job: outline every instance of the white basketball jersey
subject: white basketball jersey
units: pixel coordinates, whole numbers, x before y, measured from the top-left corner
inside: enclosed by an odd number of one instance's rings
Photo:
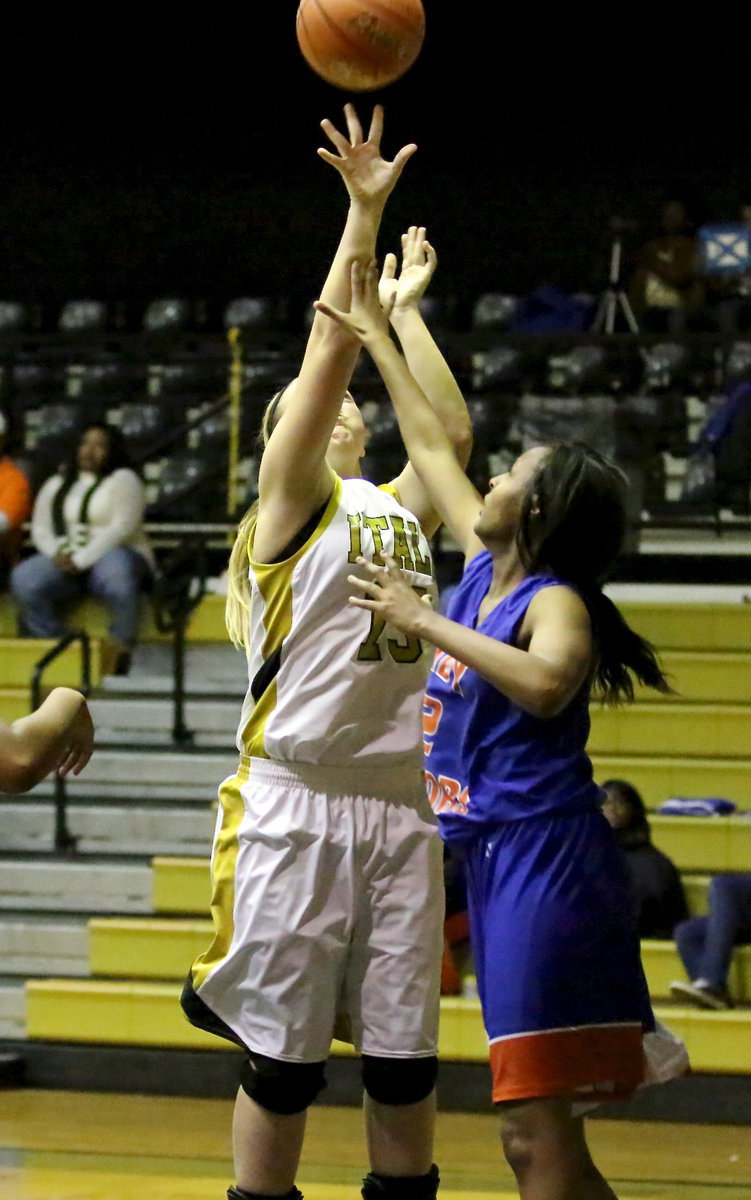
[[[364,573],[355,560],[360,556],[378,565],[384,552],[394,558],[415,590],[434,593],[433,570],[429,546],[416,518],[389,493],[363,479],[337,479],[330,500],[310,538],[286,560],[268,565],[253,561],[251,544],[250,582],[251,586],[250,644],[248,649],[249,689],[244,702],[237,743],[240,753],[290,762],[351,765],[421,754],[421,709],[429,656],[418,639],[405,636],[380,618],[347,602],[355,591],[346,576]]]

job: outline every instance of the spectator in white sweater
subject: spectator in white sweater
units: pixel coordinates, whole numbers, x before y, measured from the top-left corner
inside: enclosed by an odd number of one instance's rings
[[[129,465],[121,435],[116,428],[98,423],[85,427],[74,458],[67,467],[47,480],[39,491],[32,514],[31,537],[37,553],[19,563],[11,574],[11,588],[18,607],[21,632],[32,637],[56,638],[65,634],[64,610],[73,601],[88,592],[101,599],[111,612],[110,634],[116,649],[116,672],[127,673],[137,636],[140,592],[147,586],[153,567],[153,556],[143,528],[145,493],[141,478]]]

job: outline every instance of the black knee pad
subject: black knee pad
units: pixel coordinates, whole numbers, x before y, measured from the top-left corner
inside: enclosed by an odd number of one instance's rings
[[[434,1088],[437,1076],[437,1057],[405,1058],[391,1058],[362,1055],[362,1075],[364,1088],[370,1097],[377,1102],[386,1105],[400,1105],[416,1103],[426,1098]]]
[[[372,1172],[365,1177],[361,1191],[362,1200],[435,1200],[440,1179],[437,1166],[433,1164],[428,1175],[418,1176],[400,1177],[380,1175]]]
[[[248,1192],[242,1189],[232,1186],[227,1190],[227,1200],[303,1200],[302,1193],[294,1186],[283,1197],[273,1196],[268,1196],[264,1194]]]
[[[243,1067],[240,1080],[243,1091],[262,1108],[280,1115],[290,1115],[302,1112],[310,1105],[325,1085],[323,1062],[313,1063],[297,1063],[280,1061],[252,1052]]]

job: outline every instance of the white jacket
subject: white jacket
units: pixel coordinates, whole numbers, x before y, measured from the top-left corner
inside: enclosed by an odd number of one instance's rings
[[[138,475],[130,468],[119,468],[103,478],[91,493],[86,523],[81,521],[81,512],[85,497],[97,483],[97,477],[91,472],[81,472],[66,496],[63,509],[65,533],[59,537],[55,532],[52,513],[53,501],[63,482],[63,476],[58,473],[46,481],[38,493],[32,514],[31,527],[32,540],[38,551],[51,557],[59,553],[68,553],[79,570],[86,570],[107,553],[122,545],[139,552],[153,568],[153,554],[143,528],[143,518],[146,501],[144,485]]]

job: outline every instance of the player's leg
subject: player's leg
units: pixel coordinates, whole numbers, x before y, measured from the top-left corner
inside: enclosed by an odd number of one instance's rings
[[[436,1101],[434,1084],[435,1060],[365,1060],[363,1073],[366,1090],[364,1104],[367,1142],[371,1170],[364,1182],[362,1193],[365,1200],[434,1200],[439,1180],[438,1172],[433,1162],[433,1144]],[[410,1086],[420,1091],[429,1086],[429,1093],[411,1103],[398,1102],[408,1094]],[[387,1083],[385,1077],[389,1071],[392,1079]],[[373,1090],[381,1099],[375,1099]]]
[[[305,1128],[306,1111],[324,1084],[324,1065],[329,1049],[348,944],[352,887],[340,864],[348,842],[345,817],[332,798],[305,785],[299,772],[282,764],[252,759],[239,791],[230,780],[221,791],[223,816],[214,846],[213,869],[217,882],[225,875],[232,878],[232,890],[216,886],[214,897],[217,943],[208,953],[210,969],[200,960],[191,976],[197,1002],[201,1002],[250,1049],[235,1107],[233,1137],[237,1192],[263,1197],[292,1197]],[[317,913],[315,933],[300,913]]]
[[[500,1105],[502,1115],[501,1138],[505,1156],[516,1178],[521,1200],[616,1200],[614,1193],[593,1162],[586,1141],[582,1118],[573,1116],[570,1101],[562,1096],[528,1101],[520,1104]]]
[[[382,841],[372,845],[371,872],[363,888],[347,976],[346,1007],[351,1017],[356,1043],[362,1050],[365,1119],[370,1168],[362,1189],[365,1199],[432,1200],[438,1187],[438,1172],[433,1163],[437,1032],[444,909],[441,847],[430,817],[419,807],[370,800],[371,820],[364,822],[369,830],[377,828]]]
[[[233,1122],[233,1147],[237,1190],[258,1197],[293,1197],[297,1195],[295,1183],[304,1136],[307,1109],[323,1085],[324,1063],[295,1063],[283,1062],[259,1055],[251,1054],[243,1071],[242,1084],[236,1099]]]

